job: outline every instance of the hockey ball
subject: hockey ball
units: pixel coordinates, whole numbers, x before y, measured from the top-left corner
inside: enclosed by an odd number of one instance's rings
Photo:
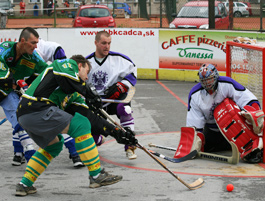
[[[228,184],[226,187],[227,191],[229,192],[233,191],[234,187],[233,184]]]

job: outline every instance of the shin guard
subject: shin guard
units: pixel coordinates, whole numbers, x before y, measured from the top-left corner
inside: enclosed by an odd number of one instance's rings
[[[20,142],[23,148],[24,154],[25,154],[25,158],[27,161],[28,162],[29,160],[35,152],[34,143],[33,141],[22,127],[18,124],[17,124],[14,129],[13,134],[13,138],[14,140],[14,136],[18,136]],[[17,142],[16,145],[18,146]]]
[[[26,171],[21,181],[24,184],[28,186],[32,186],[33,184],[37,179],[45,170],[48,166],[52,160],[54,158],[59,155],[60,152],[62,151],[64,139],[63,138],[61,135],[58,135],[60,141],[52,145],[48,146],[44,149],[41,148],[37,151],[35,153],[31,158],[28,163],[26,169]]]
[[[100,165],[100,161],[97,148],[93,138],[91,134],[91,126],[89,120],[85,117],[78,113],[75,113],[75,115],[72,119],[70,123],[68,134],[75,139],[75,145],[77,153],[79,154],[80,158],[84,164],[88,167],[89,173],[92,177],[100,173],[101,169]]]

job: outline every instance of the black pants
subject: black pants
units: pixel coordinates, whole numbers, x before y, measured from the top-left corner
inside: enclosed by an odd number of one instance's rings
[[[206,126],[205,126],[203,131],[205,138],[205,142],[204,151],[207,152],[215,152],[222,151],[231,150],[231,146],[225,138],[221,132],[216,132],[210,129]]]

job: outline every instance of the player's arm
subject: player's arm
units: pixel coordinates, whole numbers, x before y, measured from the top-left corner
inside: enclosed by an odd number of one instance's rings
[[[106,120],[92,111],[86,104],[84,99],[79,95],[78,96],[76,92],[69,100],[67,105],[65,109],[65,111],[73,115],[76,111],[77,112],[86,117],[87,117],[91,124],[91,133],[94,134],[101,134],[105,136],[106,137],[110,135],[111,136],[116,139],[117,142],[123,144],[131,144],[135,145],[136,143],[135,134],[133,131],[129,130],[124,131],[114,125],[110,123]]]
[[[62,90],[67,94],[71,94],[75,92],[77,92],[81,94],[85,97],[86,101],[88,104],[92,104],[96,107],[102,107],[101,98],[97,93],[94,87],[89,85],[89,83],[84,82],[78,75],[78,66],[77,68],[75,61],[74,63],[68,62],[66,61],[62,63],[57,60],[52,64],[53,69],[53,73],[58,85],[59,85]]]
[[[13,88],[13,75],[10,71],[10,70],[7,66],[7,65],[4,61],[0,60],[0,87],[6,91],[8,91],[8,90]]]
[[[120,67],[117,74],[119,75],[119,79],[120,81],[116,83],[111,86],[105,91],[105,96],[103,97],[110,99],[119,99],[123,94],[127,93],[128,89],[132,86],[135,86],[137,81],[137,69],[133,62],[130,60],[125,59],[121,61]]]

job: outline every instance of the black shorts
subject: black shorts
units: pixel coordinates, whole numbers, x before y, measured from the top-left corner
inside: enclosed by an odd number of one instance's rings
[[[37,112],[21,115],[18,119],[19,124],[26,130],[29,135],[39,147],[44,148],[59,134],[65,129],[70,122],[73,117],[72,115],[62,110],[55,106],[52,106],[48,108],[48,109]]]

